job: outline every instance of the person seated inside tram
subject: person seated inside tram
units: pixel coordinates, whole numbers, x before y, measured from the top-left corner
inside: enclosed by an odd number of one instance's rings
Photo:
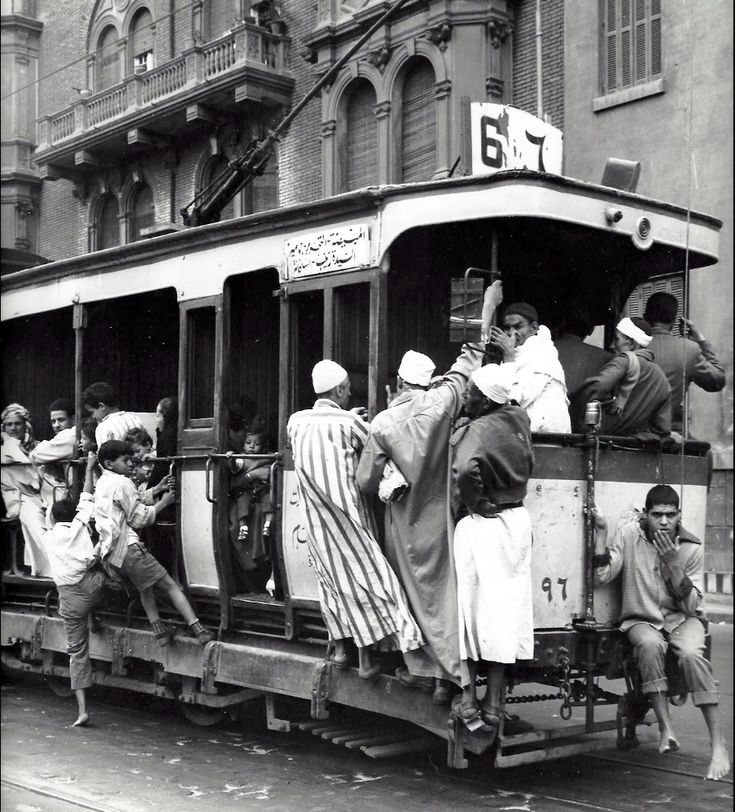
[[[566,314],[561,319],[554,342],[565,377],[567,393],[570,403],[569,411],[573,430],[578,431],[583,424],[585,404],[581,402],[580,396],[585,380],[598,373],[612,357],[611,353],[599,347],[586,343],[585,339],[593,332],[594,325],[585,304],[573,300],[569,304]]]
[[[103,473],[95,489],[95,525],[99,535],[98,556],[115,580],[124,575],[138,590],[141,602],[160,646],[166,646],[174,635],[174,630],[161,622],[154,591],[157,588],[163,591],[186,623],[192,635],[204,646],[214,637],[199,621],[185,595],[165,569],[141,542],[135,530],[154,524],[159,513],[175,501],[175,494],[168,490],[155,505],[148,507],[141,503],[134,485],[130,478],[133,468],[132,449],[129,443],[112,439],[99,447],[98,458]]]
[[[31,569],[31,576],[50,577],[49,563],[43,544],[43,539],[47,529],[46,518],[46,505],[42,491],[41,479],[29,455],[37,444],[33,437],[33,429],[29,411],[21,404],[11,403],[3,410],[0,418],[2,426],[1,440],[2,444],[0,476],[2,496],[6,511],[6,518],[19,518],[24,543],[24,564]],[[15,570],[15,561],[11,569]]]
[[[535,432],[567,433],[571,431],[565,375],[549,330],[545,325],[540,325],[536,308],[525,302],[511,304],[504,308],[503,327],[491,326],[489,336],[489,344],[502,352],[503,364],[511,372],[513,385],[511,397],[527,410],[531,423],[531,430]]]
[[[50,422],[54,436],[50,439],[39,442],[29,454],[30,459],[37,465],[41,479],[42,494],[47,505],[47,528],[52,525],[50,510],[53,503],[58,499],[66,498],[69,479],[67,468],[63,463],[73,460],[76,444],[76,428],[74,424],[74,404],[68,399],[56,399],[49,406]]]
[[[600,401],[602,408],[601,434],[626,436],[633,435],[646,439],[656,437],[663,439],[671,437],[671,419],[670,386],[663,371],[654,361],[653,353],[647,348],[652,340],[651,328],[645,320],[637,317],[626,318],[618,323],[612,347],[616,354],[598,373],[585,381],[582,392],[582,399],[585,404],[593,400]]]
[[[608,545],[608,523],[596,507],[593,512],[596,536],[594,562],[596,583],[608,584],[620,576],[622,585],[621,629],[633,648],[633,656],[640,673],[642,694],[650,701],[659,725],[659,753],[664,754],[678,750],[680,745],[673,729],[669,713],[668,682],[665,665],[667,649],[675,655],[680,675],[695,705],[702,713],[710,736],[711,756],[705,779],[720,780],[730,771],[730,760],[721,723],[718,689],[711,665],[704,655],[707,624],[704,603],[703,570],[704,556],[702,543],[682,526],[679,495],[670,485],[660,484],[648,490],[643,511],[629,511],[619,519],[612,541]]]

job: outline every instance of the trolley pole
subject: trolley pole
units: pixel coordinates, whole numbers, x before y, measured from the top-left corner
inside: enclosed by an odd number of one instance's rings
[[[77,302],[73,303],[73,327],[75,334],[75,381],[74,385],[75,399],[76,442],[72,459],[76,459],[80,456],[81,427],[84,411],[82,403],[83,381],[82,375],[84,340],[84,331],[87,325],[87,313],[84,305]],[[74,465],[73,482],[72,488],[74,499],[78,498],[81,487],[81,479],[83,474],[78,467]]]

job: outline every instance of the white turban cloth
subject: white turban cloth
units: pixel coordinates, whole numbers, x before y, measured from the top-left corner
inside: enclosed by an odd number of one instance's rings
[[[327,392],[344,382],[348,378],[348,373],[342,366],[331,360],[326,359],[318,362],[314,367],[312,371],[312,377],[313,387],[316,394]]]
[[[429,386],[435,367],[434,362],[427,356],[421,353],[409,349],[404,355],[398,370],[398,375],[407,383],[419,386]]]
[[[489,399],[497,403],[503,404],[510,399],[510,395],[513,382],[508,370],[497,364],[488,364],[474,371],[471,376],[471,380],[480,391]]]
[[[624,318],[617,324],[616,329],[624,335],[632,339],[645,348],[651,343],[652,337],[644,332],[641,328],[637,327],[629,317]]]

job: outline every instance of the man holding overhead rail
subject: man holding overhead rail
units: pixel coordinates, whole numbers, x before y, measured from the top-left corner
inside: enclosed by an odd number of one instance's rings
[[[463,404],[463,394],[471,374],[481,366],[485,339],[493,315],[502,298],[502,283],[498,280],[486,289],[483,306],[483,335],[479,345],[465,344],[455,363],[436,385],[431,385],[434,363],[426,355],[410,350],[404,355],[398,371],[398,394],[372,422],[369,437],[357,471],[358,486],[365,493],[378,493],[386,464],[390,461],[410,485],[402,498],[387,503],[385,519],[386,554],[406,590],[412,609],[428,645],[405,655],[407,669],[399,669],[397,677],[405,686],[432,691],[435,704],[449,703],[453,693],[450,682],[460,683],[460,673],[456,582],[452,552],[448,505],[449,440],[454,422]]]
[[[321,609],[333,648],[331,659],[339,668],[347,665],[346,639],[352,638],[358,648],[360,677],[370,681],[379,675],[380,664],[373,661],[370,646],[385,640],[382,647],[399,648],[403,653],[421,647],[425,641],[409,609],[405,594],[378,545],[371,515],[355,483],[355,470],[367,437],[368,427],[360,415],[364,408],[346,410],[350,395],[350,383],[347,371],[332,360],[322,360],[313,367],[312,380],[317,399],[313,408],[294,413],[288,421],[287,430],[297,476],[301,511],[307,531],[308,544],[318,583]]]
[[[704,656],[706,624],[703,602],[703,550],[701,542],[682,527],[678,493],[669,485],[657,485],[648,492],[643,513],[633,512],[619,520],[612,542],[607,546],[607,521],[595,510],[596,543],[594,560],[597,583],[608,583],[620,575],[622,579],[621,629],[633,647],[633,654],[641,676],[643,693],[650,701],[658,721],[660,733],[659,753],[664,754],[677,750],[680,746],[671,726],[667,695],[668,685],[664,667],[667,649],[672,649],[694,705],[700,708],[709,731],[711,743],[711,758],[705,778],[719,780],[730,772],[730,761],[721,727],[717,687],[710,664]]]
[[[710,343],[691,321],[681,318],[681,328],[685,337],[674,337],[672,332],[676,318],[678,303],[675,296],[666,292],[656,292],[647,300],[644,317],[651,326],[652,340],[648,348],[653,352],[655,362],[664,372],[671,387],[671,430],[681,433],[684,425],[684,411],[685,397],[691,382],[708,392],[719,392],[725,387],[726,379],[724,368],[715,355]]]

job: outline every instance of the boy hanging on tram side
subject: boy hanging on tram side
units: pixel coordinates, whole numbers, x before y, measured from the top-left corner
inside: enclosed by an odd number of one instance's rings
[[[66,498],[55,502],[51,509],[53,525],[44,537],[44,545],[49,559],[51,575],[57,587],[59,598],[59,614],[63,620],[66,633],[71,685],[77,699],[78,716],[72,727],[85,727],[89,721],[86,703],[86,691],[93,683],[89,649],[89,632],[94,631],[98,621],[93,617],[93,609],[101,600],[106,580],[103,571],[93,568],[97,561],[89,526],[94,508],[93,485],[96,454],[88,452],[84,486],[78,505]]]
[[[99,555],[104,565],[114,577],[120,574],[128,578],[139,591],[141,602],[160,645],[165,647],[169,643],[174,633],[170,627],[165,627],[161,621],[154,593],[155,586],[164,591],[200,644],[206,645],[214,636],[202,626],[184,594],[165,569],[141,542],[135,530],[155,523],[157,515],[176,500],[174,493],[168,490],[155,505],[148,507],[142,504],[131,478],[133,465],[131,444],[123,441],[111,440],[102,444],[98,453],[98,459],[103,471],[95,491],[95,521],[99,539]]]
[[[668,684],[664,668],[666,652],[670,648],[676,657],[680,671],[694,705],[700,708],[710,734],[711,758],[705,778],[716,780],[723,778],[730,770],[730,761],[721,727],[717,687],[710,664],[704,656],[706,623],[703,601],[703,551],[701,542],[681,525],[679,495],[669,485],[657,485],[647,493],[643,514],[635,513],[621,517],[611,543],[607,546],[607,521],[595,509],[596,544],[594,562],[597,583],[608,583],[620,575],[622,579],[621,629],[633,646],[633,655],[641,675],[643,693],[650,701],[657,719],[660,733],[659,752],[663,754],[680,749],[672,727],[667,700]]]

